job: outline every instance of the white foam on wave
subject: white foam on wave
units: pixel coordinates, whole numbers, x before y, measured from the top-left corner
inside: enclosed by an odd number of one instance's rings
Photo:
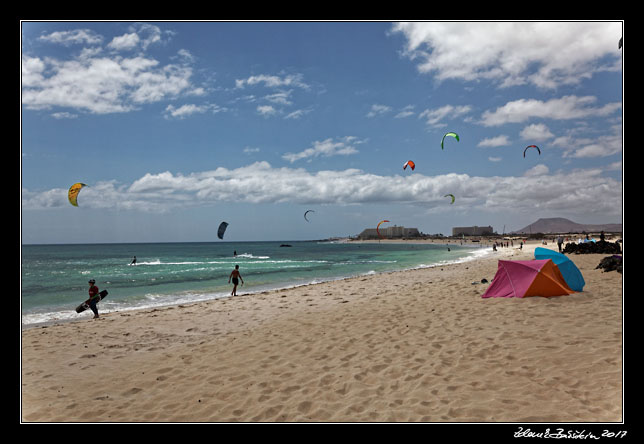
[[[101,301],[98,305],[99,314],[158,308],[162,307],[193,303],[216,299],[229,296],[229,294],[221,292],[211,293],[203,293],[187,292],[178,294],[148,294],[141,300],[124,302],[120,301],[111,301],[107,300]],[[76,313],[74,309],[61,311],[61,310],[49,312],[22,314],[22,326],[31,326],[47,323],[73,321],[93,316],[93,312],[88,309],[81,313]]]
[[[260,259],[270,259],[270,256],[254,256],[253,254],[249,253],[244,253],[240,254],[236,254],[238,255],[233,257],[236,258],[241,258]]]
[[[140,261],[134,264],[127,264],[134,266],[147,265],[145,266],[166,265],[188,265],[211,264],[229,264],[237,259],[251,259],[266,260],[271,258],[268,256],[260,255],[256,256],[250,253],[243,253],[236,256],[224,257],[220,258],[222,259],[203,261],[161,261],[160,259],[145,261]],[[281,261],[277,261],[278,264]]]

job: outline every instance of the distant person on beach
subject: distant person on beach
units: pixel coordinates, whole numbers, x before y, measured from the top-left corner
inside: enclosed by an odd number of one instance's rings
[[[131,261],[130,265],[135,265],[137,260],[136,257],[137,256],[134,256],[132,262]]]
[[[89,286],[89,291],[88,289],[89,297],[89,305],[94,314],[93,320],[99,318],[97,306],[99,289],[95,284],[95,279],[88,280]]]
[[[229,283],[231,282],[231,278],[234,286],[232,292],[231,291],[231,296],[236,296],[237,294],[236,295],[237,286],[239,282],[240,279],[243,287],[244,282],[239,271],[239,265],[236,265],[234,270],[231,273],[229,277]]]
[[[562,252],[562,247],[564,240],[562,236],[559,236],[557,239],[558,248],[560,253]]]

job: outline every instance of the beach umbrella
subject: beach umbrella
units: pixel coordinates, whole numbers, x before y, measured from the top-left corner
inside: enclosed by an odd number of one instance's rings
[[[580,271],[570,258],[565,255],[549,249],[540,247],[536,247],[534,254],[536,259],[551,259],[559,269],[564,279],[570,288],[575,291],[582,292],[585,284],[585,281]]]
[[[483,298],[498,297],[513,297],[522,298],[532,296],[541,296],[546,297],[568,295],[574,293],[567,284],[558,268],[550,258],[541,260],[521,261],[511,261],[499,260],[497,272],[488,288],[482,296]]]

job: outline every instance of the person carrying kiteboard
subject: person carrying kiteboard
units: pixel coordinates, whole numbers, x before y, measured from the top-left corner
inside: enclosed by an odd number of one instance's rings
[[[99,315],[96,303],[100,300],[99,293],[99,288],[95,285],[95,281],[96,280],[92,279],[88,281],[89,285],[89,291],[88,289],[89,297],[89,306],[94,314],[93,320],[99,318]]]

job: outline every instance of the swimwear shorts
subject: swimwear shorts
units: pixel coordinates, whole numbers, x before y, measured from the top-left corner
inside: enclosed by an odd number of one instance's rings
[[[238,285],[238,278],[234,277],[233,276],[232,281],[234,285]]]

